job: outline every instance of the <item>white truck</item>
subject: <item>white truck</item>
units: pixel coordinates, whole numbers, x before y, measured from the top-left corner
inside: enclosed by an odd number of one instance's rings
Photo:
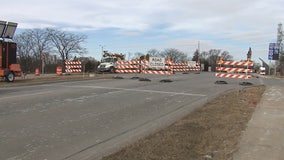
[[[266,70],[265,67],[260,67],[259,72],[260,75],[265,75],[266,74]]]
[[[121,54],[113,53],[109,53],[108,51],[104,51],[103,57],[102,57],[100,65],[98,67],[98,71],[101,72],[107,72],[114,73],[115,71],[115,63],[116,61],[120,61],[125,59],[125,55]]]

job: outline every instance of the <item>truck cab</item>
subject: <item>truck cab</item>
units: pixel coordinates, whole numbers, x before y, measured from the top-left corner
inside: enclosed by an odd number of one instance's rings
[[[266,70],[265,67],[260,67],[259,74],[261,75],[265,75],[266,74]]]
[[[103,57],[101,60],[101,62],[99,66],[98,65],[98,70],[101,72],[109,72],[114,73],[115,71],[115,64],[117,60],[117,58],[115,57],[109,56],[107,57]]]
[[[100,65],[98,67],[98,71],[101,72],[106,72],[115,73],[116,63],[118,61],[124,60],[124,56],[125,57],[123,54],[111,53],[107,52],[109,51],[104,51],[103,57],[102,57]]]

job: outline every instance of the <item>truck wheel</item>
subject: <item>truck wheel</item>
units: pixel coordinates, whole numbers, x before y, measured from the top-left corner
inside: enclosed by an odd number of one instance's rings
[[[5,81],[8,82],[13,82],[15,80],[15,76],[14,73],[10,72],[8,72],[5,77]]]
[[[115,73],[115,68],[113,67],[110,68],[110,73]]]

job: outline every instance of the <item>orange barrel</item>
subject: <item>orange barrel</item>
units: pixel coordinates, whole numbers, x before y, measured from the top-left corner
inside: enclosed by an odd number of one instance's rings
[[[57,76],[61,76],[62,74],[62,67],[61,66],[57,66],[56,71]]]
[[[39,68],[36,68],[35,71],[35,76],[39,76],[40,75]]]

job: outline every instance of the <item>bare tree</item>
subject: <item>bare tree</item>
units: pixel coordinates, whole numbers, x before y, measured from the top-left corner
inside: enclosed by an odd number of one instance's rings
[[[144,56],[144,54],[140,52],[137,52],[133,54],[132,60],[138,59],[142,56]]]
[[[51,40],[56,49],[59,53],[64,64],[65,60],[67,60],[72,58],[72,56],[80,55],[81,56],[87,52],[86,48],[85,48],[81,46],[84,41],[85,43],[86,37],[85,35],[77,35],[69,32],[61,31],[53,29],[48,29],[50,37]]]
[[[20,34],[15,36],[15,40],[17,43],[19,60],[23,70],[29,72],[33,71],[35,67],[39,67],[41,64],[41,54],[45,52],[49,52],[51,47],[49,37],[47,32],[43,29],[30,29],[32,30],[27,30],[24,32]]]
[[[82,35],[78,35],[71,33],[57,30],[53,29],[33,29],[31,30],[27,30],[20,34],[15,36],[15,40],[17,44],[19,58],[19,62],[21,65],[23,70],[27,72],[34,71],[35,68],[41,66],[42,60],[43,55],[49,55],[53,49],[57,50],[60,56],[63,61],[63,65],[65,60],[70,58],[74,55],[82,55],[88,51],[80,45],[86,40],[86,36]]]
[[[17,48],[18,54],[18,56],[21,57],[26,57],[31,56],[32,51],[33,47],[32,43],[32,39],[26,32],[22,32],[24,33],[15,36],[14,39],[14,40],[17,44],[18,50]]]
[[[165,57],[166,57],[170,56],[173,62],[182,62],[187,60],[187,55],[181,51],[180,51],[176,49],[170,48],[171,49],[166,49],[162,52],[161,53],[162,56]]]
[[[216,66],[216,62],[219,58],[221,55],[225,61],[228,61],[233,60],[233,56],[227,51],[223,51],[223,52],[219,49],[211,49],[208,51],[204,51],[199,55],[199,59],[202,64],[204,64],[205,70],[207,70],[209,66],[211,66],[213,71],[214,71]]]
[[[209,58],[209,62],[212,66],[213,65],[216,63],[220,56],[221,52],[221,50],[219,49],[210,49],[208,53]]]
[[[231,55],[230,54],[228,51],[223,51],[221,54],[221,58],[222,56],[224,60],[227,61],[232,61],[233,60],[233,56]]]
[[[199,55],[200,57],[199,52],[199,50],[197,49],[194,53],[192,60],[193,61],[197,61],[195,62],[199,61]]]
[[[33,54],[32,52],[33,48],[32,39],[30,35],[26,32],[24,32],[20,34],[15,36],[14,39],[14,40],[17,44],[17,52],[19,59],[18,59],[22,69],[25,72],[29,72],[33,70],[33,68],[31,68],[33,63]]]
[[[160,54],[160,52],[156,49],[150,49],[147,53],[150,57],[155,56],[159,56]]]
[[[45,29],[35,29],[31,30],[28,30],[27,33],[31,36],[33,47],[33,52],[35,57],[40,60],[42,57],[44,53],[49,53],[51,49],[51,42],[50,40],[48,31]]]

